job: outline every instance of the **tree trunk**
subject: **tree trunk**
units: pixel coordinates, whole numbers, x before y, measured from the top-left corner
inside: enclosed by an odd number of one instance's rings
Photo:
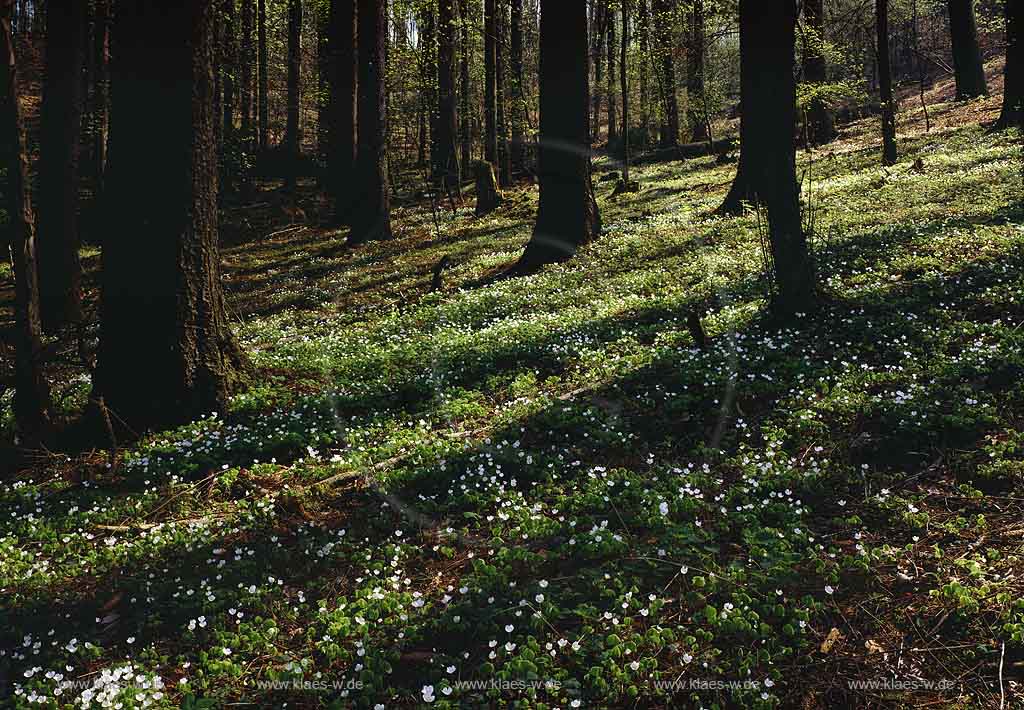
[[[617,78],[615,68],[615,57],[618,47],[616,40],[615,15],[610,5],[609,0],[605,0],[607,4],[605,10],[606,16],[607,48],[607,102],[608,124],[608,145],[618,140],[619,135],[618,126],[616,87]]]
[[[544,264],[565,260],[573,256],[578,248],[598,235],[602,227],[591,181],[589,115],[590,110],[586,0],[560,0],[542,3],[540,37],[540,139],[539,172],[540,194],[537,221],[531,238],[517,266],[520,271],[528,271]]]
[[[50,392],[41,367],[41,328],[35,252],[35,223],[31,204],[26,143],[21,111],[12,27],[13,0],[0,0],[0,147],[6,172],[3,206],[9,218],[3,243],[9,247],[14,270],[15,292],[15,384],[14,413],[21,443],[32,448],[42,442],[50,426]]]
[[[889,53],[888,6],[888,0],[876,0],[877,50],[877,56],[882,116],[883,153],[882,160],[883,165],[889,166],[895,164],[897,160],[896,129],[895,118],[895,103],[893,95]]]
[[[241,0],[241,55],[239,64],[241,115],[241,143],[246,162],[241,171],[241,184],[243,196],[248,199],[252,197],[253,185],[253,177],[250,165],[253,153],[254,141],[253,118],[253,69],[254,59],[253,34],[253,0]]]
[[[605,57],[604,48],[606,13],[605,9],[606,5],[605,0],[594,0],[591,28],[592,44],[592,61],[594,65],[594,90],[592,94],[592,115],[593,127],[591,133],[593,140],[599,141],[601,132],[602,102],[602,93],[604,86],[603,69]]]
[[[965,100],[986,95],[988,93],[977,33],[976,21],[974,9],[974,0],[949,0],[948,3],[957,100]],[[1008,4],[1014,4],[1012,0],[1008,0]]]
[[[461,149],[461,165],[467,169],[471,162],[472,150],[472,138],[470,122],[471,93],[470,88],[470,73],[469,66],[472,49],[469,32],[470,22],[467,0],[459,0],[460,28],[461,32],[460,73],[461,97],[460,117]]]
[[[477,199],[475,211],[476,216],[483,216],[491,212],[501,204],[501,197],[498,192],[496,180],[492,164],[486,161],[477,161],[474,167],[475,186]]]
[[[368,241],[392,238],[387,153],[387,100],[386,84],[387,0],[358,0],[357,10],[358,40],[358,139],[356,183],[360,188],[359,205],[348,240],[349,245],[357,245]]]
[[[638,25],[637,30],[641,60],[639,75],[639,85],[642,134],[642,142],[641,151],[647,151],[650,135],[651,120],[649,105],[650,100],[649,96],[650,34],[650,24],[648,6],[648,0],[639,0],[638,9]]]
[[[776,300],[773,305],[780,314],[789,315],[809,307],[814,297],[813,268],[802,228],[795,160],[794,128],[796,123],[796,84],[793,71],[797,12],[796,0],[740,0],[741,30],[749,35],[742,48],[748,53],[743,59],[758,68],[758,81],[751,84],[753,91],[752,100],[744,104],[743,124],[751,124],[751,130],[744,136],[743,151],[748,154],[746,166],[754,192],[763,201],[767,212]]]
[[[259,137],[259,147],[261,151],[266,151],[269,145],[269,53],[267,39],[266,16],[266,0],[258,0],[257,20],[258,28],[257,33],[258,51],[259,55],[258,104],[259,125],[258,129]]]
[[[234,138],[235,86],[235,74],[237,70],[237,41],[235,29],[235,0],[223,0],[223,30],[222,41],[223,65],[222,69],[223,83],[223,138],[226,144]]]
[[[655,29],[656,53],[660,59],[661,67],[659,74],[663,119],[661,130],[660,147],[665,148],[677,146],[679,138],[679,112],[676,88],[676,77],[673,47],[672,29],[674,22],[675,4],[674,0],[653,0],[654,15],[653,24]]]
[[[693,143],[709,139],[707,123],[708,118],[705,114],[704,97],[705,46],[706,38],[703,0],[693,0],[691,12],[687,52],[688,65],[687,84],[689,122]]]
[[[317,179],[318,188],[326,187],[326,168],[329,145],[330,120],[329,115],[329,98],[332,82],[330,75],[333,70],[329,50],[329,31],[328,27],[330,10],[329,3],[316,5],[317,51],[317,98],[316,102],[317,114],[316,149]]]
[[[521,174],[525,171],[526,163],[524,127],[525,123],[525,105],[523,59],[522,0],[512,0],[510,21],[511,81],[511,171],[516,174]]]
[[[622,129],[623,151],[623,181],[628,190],[630,182],[629,168],[630,164],[629,109],[628,66],[627,61],[629,40],[629,19],[630,5],[629,0],[621,0],[622,4],[621,12],[622,28],[622,33],[620,63],[620,85],[622,97]]]
[[[118,4],[113,35],[112,70],[113,94],[108,226],[103,249],[100,347],[93,395],[102,399],[115,420],[135,432],[176,424],[213,412],[222,412],[247,365],[231,331],[220,280],[216,162],[212,160],[214,136],[212,42],[214,0],[173,3],[150,1]],[[144,363],[145,383],[130,374],[137,373]]]
[[[78,0],[50,0],[47,9],[46,74],[44,81],[40,135],[39,193],[39,230],[38,257],[41,319],[45,330],[51,332],[81,319],[81,266],[79,258],[78,205],[79,143],[82,109],[82,69],[87,4]]]
[[[285,189],[289,191],[295,191],[301,153],[300,114],[300,88],[302,8],[301,0],[288,0],[288,76],[287,80],[288,104],[285,146],[286,150],[286,166]]]
[[[745,203],[752,203],[758,200],[748,165],[754,161],[761,138],[755,124],[755,115],[758,108],[754,103],[760,80],[760,69],[756,57],[757,47],[755,43],[755,35],[761,31],[756,24],[755,12],[740,12],[740,51],[740,139],[741,149],[735,177],[726,198],[716,211],[719,216],[742,214]]]
[[[438,21],[439,26],[438,67],[438,149],[439,163],[436,169],[442,187],[450,194],[454,193],[461,196],[461,176],[457,145],[457,100],[455,88],[455,15],[454,0],[439,0]]]
[[[329,88],[328,191],[333,207],[333,225],[338,226],[351,224],[352,210],[356,204],[354,200],[352,175],[356,165],[356,13],[355,0],[331,0],[329,19],[329,54],[333,68],[329,75],[331,84]]]
[[[436,185],[440,183],[441,171],[441,160],[439,156],[438,129],[438,36],[433,5],[422,6],[418,19],[419,27],[419,58],[421,62],[421,76],[420,99],[423,109],[423,128],[426,133],[428,125],[429,141],[424,140],[424,158],[426,158],[425,146],[429,143],[429,164],[431,181]]]
[[[484,149],[484,159],[493,165],[497,164],[498,153],[497,136],[497,76],[496,69],[497,53],[496,30],[496,0],[485,0],[484,33],[484,52],[485,74],[484,109],[485,136]]]
[[[824,53],[824,27],[823,0],[805,0],[803,9],[806,20],[803,69],[805,81],[813,87],[819,87],[827,81],[826,64]],[[831,141],[836,137],[834,121],[831,111],[821,96],[813,96],[808,105],[806,119],[809,142],[814,145],[822,145]]]
[[[1004,128],[1011,126],[1024,126],[1024,38],[1024,3],[1018,1],[1005,3],[1007,48],[1004,72],[1004,95],[1001,115],[995,127]]]
[[[92,111],[94,130],[92,136],[93,140],[92,163],[93,179],[97,195],[103,191],[107,157],[107,146],[109,131],[109,43],[111,15],[110,0],[95,0],[95,24],[92,51],[94,55],[94,90]]]
[[[506,113],[505,76],[505,47],[507,36],[506,0],[497,0],[495,24],[496,38],[495,63],[496,83],[497,130],[498,136],[498,164],[499,184],[503,187],[507,187],[511,182],[510,152],[508,142],[508,126]]]

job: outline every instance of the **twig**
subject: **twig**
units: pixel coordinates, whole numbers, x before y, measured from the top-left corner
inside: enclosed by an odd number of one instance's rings
[[[1002,642],[999,669],[1000,704],[999,706],[1001,710],[1005,707],[1005,694],[1003,678],[1003,672],[1005,652],[1005,641]]]

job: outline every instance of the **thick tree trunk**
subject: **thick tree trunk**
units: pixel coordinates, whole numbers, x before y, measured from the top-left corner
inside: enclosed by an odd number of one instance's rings
[[[461,174],[457,146],[457,98],[455,88],[455,15],[454,0],[439,0],[438,11],[439,26],[438,67],[438,118],[437,122],[438,134],[437,139],[439,164],[434,168],[441,185],[447,192],[461,195]]]
[[[3,244],[9,247],[14,269],[15,293],[15,386],[14,409],[19,436],[23,445],[33,448],[44,439],[50,426],[51,406],[50,392],[41,367],[41,329],[35,249],[35,223],[31,205],[25,132],[21,114],[12,27],[13,0],[0,0],[0,150],[6,171],[3,206],[8,215]]]
[[[602,228],[591,180],[589,117],[590,110],[586,0],[561,0],[542,3],[540,37],[540,139],[539,172],[540,194],[537,221],[531,238],[516,268],[526,272],[544,264],[565,260],[573,256],[579,247],[597,236]]]
[[[108,183],[111,196],[102,261],[101,333],[93,398],[102,398],[114,421],[135,432],[170,425],[216,411],[222,413],[247,364],[232,334],[221,287],[217,227],[217,174],[213,148],[214,133],[212,43],[214,0],[174,3],[150,1],[119,4],[113,33],[112,72],[113,97],[110,171]],[[145,382],[129,375],[144,365]]]
[[[302,7],[301,0],[288,0],[288,38],[287,119],[285,145],[287,158],[285,189],[291,191],[295,189],[301,153],[300,114],[300,89]]]
[[[501,197],[497,188],[497,183],[492,164],[486,161],[477,161],[474,167],[475,186],[477,199],[475,210],[476,216],[482,216],[491,212],[501,204]]]
[[[824,53],[824,27],[823,0],[805,0],[803,10],[806,21],[803,70],[805,81],[810,85],[819,87],[827,81],[826,64]],[[809,142],[814,145],[822,145],[831,141],[836,137],[834,121],[831,111],[822,98],[814,96],[809,103],[806,117]]]
[[[237,70],[237,40],[235,26],[235,0],[223,0],[222,11],[223,23],[222,46],[223,66],[222,64],[223,90],[223,139],[227,144],[234,138],[235,88],[235,74]],[[226,185],[221,186],[226,189]]]
[[[883,152],[882,163],[887,166],[895,164],[898,157],[896,138],[895,112],[896,108],[893,94],[889,52],[888,5],[888,0],[876,0],[876,28],[877,32],[876,43],[882,117]]]
[[[81,266],[79,258],[78,203],[78,178],[82,105],[82,69],[87,4],[78,0],[49,0],[47,11],[46,74],[43,89],[39,178],[39,241],[38,245],[40,308],[44,329],[51,332],[81,319]]]
[[[997,129],[1024,125],[1024,2],[1017,1],[1005,3],[1007,48],[1004,72],[1004,95],[1001,115],[996,125]]]
[[[329,98],[332,82],[330,75],[333,70],[333,66],[330,60],[329,39],[329,3],[317,6],[316,18],[317,34],[317,121],[316,144],[317,184],[322,188],[326,186],[326,167],[329,150],[329,132],[330,128],[329,105]]]
[[[497,79],[496,64],[497,60],[496,23],[496,0],[485,0],[484,31],[484,52],[485,74],[484,107],[484,122],[485,126],[484,155],[485,160],[493,165],[497,164],[498,155],[497,134]]]
[[[356,165],[356,65],[356,11],[355,0],[331,0],[329,20],[329,53],[333,69],[329,74],[332,84],[329,91],[329,118],[328,191],[333,207],[332,223],[336,226],[350,225],[355,202],[353,175]]]
[[[621,10],[622,30],[621,50],[619,67],[620,71],[620,85],[622,97],[622,129],[623,151],[623,183],[628,189],[630,182],[629,168],[630,164],[630,150],[629,127],[630,123],[629,108],[628,65],[627,61],[629,40],[629,23],[630,5],[629,0],[621,0],[622,4]]]
[[[358,139],[356,184],[359,188],[358,206],[347,243],[354,245],[369,241],[392,238],[387,155],[387,98],[386,85],[387,0],[358,0],[357,11],[358,43]]]
[[[511,171],[516,174],[521,174],[525,171],[526,160],[524,128],[525,122],[525,105],[523,59],[522,0],[512,0],[510,21],[511,81],[510,79],[511,97]]]
[[[656,53],[660,60],[659,85],[661,89],[661,97],[663,120],[661,128],[660,147],[665,148],[678,146],[679,134],[679,116],[678,99],[676,91],[676,75],[673,51],[672,29],[674,22],[675,0],[653,0],[654,15],[653,24],[655,29]]]
[[[687,80],[688,110],[692,141],[697,142],[707,140],[709,136],[704,101],[704,87],[705,46],[706,38],[703,0],[692,0],[687,52],[688,68]]]
[[[251,161],[254,145],[253,110],[253,67],[255,59],[253,41],[253,0],[241,0],[241,33],[239,70],[240,80],[241,128],[241,142],[244,154]],[[241,169],[241,188],[244,197],[251,198],[253,189],[253,175],[249,164]]]
[[[95,0],[95,22],[92,51],[94,56],[94,89],[92,110],[93,122],[92,175],[97,195],[103,191],[107,157],[107,147],[109,131],[109,45],[111,14],[110,0]]]
[[[460,28],[461,32],[460,41],[460,86],[461,92],[460,123],[461,145],[461,165],[467,169],[471,162],[472,154],[472,138],[470,120],[471,95],[469,66],[472,49],[469,32],[470,22],[467,0],[459,0]]]
[[[267,38],[266,15],[266,0],[258,0],[257,21],[258,27],[257,38],[259,58],[258,99],[258,121],[259,147],[261,151],[266,151],[269,145],[269,54]]]
[[[796,0],[740,0],[741,31],[757,28],[742,48],[749,54],[744,58],[758,68],[758,81],[752,82],[753,94],[744,107],[743,124],[750,123],[753,130],[744,136],[743,150],[747,155],[746,167],[754,191],[765,204],[769,224],[770,248],[776,293],[774,306],[780,314],[789,315],[811,306],[814,295],[813,268],[802,228],[795,160],[794,128],[796,123],[796,84],[793,71],[797,12]]]
[[[607,103],[608,125],[608,144],[617,141],[619,136],[618,123],[616,85],[618,79],[615,68],[616,64],[615,59],[618,48],[616,37],[615,14],[609,3],[605,7],[607,40]]]
[[[977,37],[977,29],[974,8],[974,0],[948,0],[949,14],[957,100],[965,100],[988,94],[980,49]],[[1014,0],[1008,0],[1008,4],[1014,4]]]

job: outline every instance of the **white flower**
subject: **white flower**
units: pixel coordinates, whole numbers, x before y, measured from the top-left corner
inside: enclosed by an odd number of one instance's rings
[[[825,588],[825,592],[830,595],[832,595],[833,594],[835,590],[834,589],[831,585],[826,585]]]
[[[430,685],[424,685],[421,692],[424,702],[430,703],[435,700],[434,690],[434,686]]]
[[[662,501],[659,505],[659,510],[662,516],[667,516],[669,511],[669,507],[666,501]]]

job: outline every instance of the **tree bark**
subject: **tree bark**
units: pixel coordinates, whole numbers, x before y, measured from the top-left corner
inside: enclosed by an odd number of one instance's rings
[[[114,421],[137,433],[222,411],[248,365],[231,331],[221,285],[217,227],[217,172],[214,150],[212,36],[214,0],[168,3],[151,0],[119,4],[113,34],[112,70],[113,102],[109,188],[111,195],[103,253],[100,345],[93,397],[102,398]],[[130,375],[139,372],[144,363],[145,382]]]
[[[660,147],[665,148],[677,146],[679,139],[679,116],[678,99],[676,91],[676,75],[673,49],[672,28],[674,24],[675,0],[651,0],[654,11],[653,24],[655,31],[656,53],[660,61],[659,84],[661,92],[663,120],[661,128]]]
[[[288,103],[285,148],[287,156],[286,164],[285,190],[295,191],[301,153],[300,114],[300,90],[302,7],[301,0],[288,0],[288,76],[287,81]]]
[[[803,70],[805,81],[813,87],[819,87],[827,81],[826,68],[826,61],[824,53],[824,27],[823,0],[805,0],[803,10],[806,21]],[[832,112],[821,97],[815,96],[809,101],[806,118],[809,142],[814,145],[822,145],[835,139],[836,133]]]
[[[329,75],[332,83],[329,92],[329,118],[328,191],[333,207],[332,222],[334,226],[351,225],[353,208],[356,204],[353,193],[354,185],[352,178],[356,165],[356,69],[357,65],[356,48],[356,9],[355,0],[331,0],[329,22],[329,53],[333,69]]]
[[[246,161],[241,170],[241,184],[243,197],[251,198],[253,187],[253,177],[249,162],[252,158],[254,145],[253,112],[253,66],[254,62],[253,29],[253,0],[241,0],[241,32],[239,72],[240,76],[241,126],[241,144]]]
[[[707,116],[705,115],[704,98],[705,85],[704,78],[706,33],[703,0],[692,0],[687,52],[688,67],[687,80],[688,110],[692,141],[696,142],[708,140]]]
[[[92,162],[93,179],[97,195],[103,192],[107,157],[107,147],[109,132],[109,45],[111,14],[110,0],[95,0],[95,24],[92,50],[94,57],[94,90],[92,110],[94,131],[92,137],[93,141]]]
[[[593,126],[591,134],[593,140],[600,141],[602,117],[602,91],[604,86],[603,69],[605,57],[604,48],[606,13],[606,0],[594,0],[591,26],[592,48],[592,60],[594,67],[594,89],[592,93],[592,116]]]
[[[748,12],[740,12],[740,51],[740,139],[741,149],[735,177],[726,198],[716,211],[719,216],[742,214],[745,203],[755,203],[758,198],[753,183],[748,165],[754,161],[761,140],[755,122],[755,95],[758,90],[760,70],[755,57],[757,50],[754,37],[759,31],[754,13]]]
[[[368,241],[392,238],[387,155],[387,96],[386,85],[387,0],[358,0],[357,11],[358,43],[358,137],[356,185],[360,186],[359,205],[348,239],[349,245],[357,245]]]
[[[637,30],[641,63],[639,73],[639,85],[642,137],[641,151],[647,151],[651,128],[651,119],[649,106],[650,100],[649,84],[650,80],[649,70],[650,62],[650,20],[648,6],[648,0],[639,0]]]
[[[498,153],[497,136],[497,79],[496,64],[497,60],[496,23],[496,0],[485,0],[484,31],[484,52],[485,74],[484,107],[485,138],[484,145],[484,159],[493,165],[497,164]]]
[[[259,58],[258,105],[259,124],[258,128],[259,138],[259,147],[261,151],[266,151],[269,145],[269,53],[267,39],[266,14],[266,0],[258,0],[257,21],[258,27],[257,36]]]
[[[564,260],[573,256],[579,247],[597,236],[601,228],[598,208],[594,196],[591,178],[589,119],[590,110],[586,0],[561,0],[542,3],[540,37],[540,140],[539,171],[540,194],[537,221],[531,238],[517,266],[520,271],[528,271],[545,264]]]
[[[441,160],[439,156],[438,129],[438,36],[434,6],[425,4],[421,9],[418,19],[419,25],[419,57],[421,64],[421,78],[420,97],[423,113],[424,146],[422,152],[426,162],[426,146],[429,145],[429,163],[431,180],[435,185],[440,184],[441,170]]]
[[[237,70],[237,40],[235,28],[235,0],[223,0],[223,29],[222,42],[223,64],[222,68],[223,84],[223,139],[227,144],[234,138],[235,88],[235,74]]]
[[[14,271],[15,291],[15,380],[14,413],[21,443],[27,447],[35,447],[45,438],[51,423],[51,401],[49,387],[43,375],[41,364],[41,329],[35,248],[35,222],[31,204],[25,132],[21,112],[14,43],[12,35],[13,0],[0,0],[0,119],[0,148],[6,168],[6,180],[2,191],[8,222],[2,243],[9,248]]]
[[[995,127],[1024,126],[1024,3],[1019,2],[1006,2],[1005,10],[1007,46],[1004,72],[1004,95],[1001,115]]]
[[[79,258],[78,192],[80,137],[82,109],[82,69],[87,4],[78,0],[50,0],[47,10],[46,74],[43,89],[40,146],[39,182],[39,228],[38,259],[41,318],[45,331],[52,332],[81,319],[81,266]]]
[[[621,11],[622,28],[621,51],[619,67],[620,71],[620,85],[622,97],[622,129],[623,151],[623,181],[628,190],[630,182],[629,170],[630,166],[629,107],[628,68],[627,60],[630,37],[629,32],[629,23],[630,5],[629,0],[621,0],[622,4]]]
[[[496,36],[495,64],[496,82],[497,131],[498,137],[498,166],[499,182],[502,187],[508,187],[511,183],[511,174],[510,153],[508,141],[508,125],[506,109],[505,54],[505,47],[507,39],[507,27],[506,0],[497,0],[495,24]]]
[[[455,88],[455,0],[439,0],[438,22],[439,26],[438,67],[438,149],[439,163],[436,170],[441,185],[447,192],[461,195],[461,175],[457,145],[457,98]]]
[[[890,61],[888,18],[888,0],[876,0],[876,23],[877,35],[876,40],[878,73],[881,98],[883,146],[882,164],[888,166],[895,164],[898,157],[898,152],[896,142],[895,103],[893,94]]]
[[[460,41],[461,48],[460,57],[460,84],[461,92],[460,123],[461,145],[461,165],[467,169],[471,162],[472,152],[472,138],[470,122],[471,91],[470,86],[470,73],[469,66],[472,49],[469,32],[470,22],[467,0],[459,0],[460,28],[461,32]]]
[[[977,37],[977,30],[974,6],[974,0],[948,0],[948,5],[957,100],[965,100],[988,94],[980,49]],[[1013,0],[1009,0],[1007,4],[1013,4]]]
[[[511,99],[511,171],[515,174],[521,174],[525,171],[526,161],[524,126],[525,122],[525,109],[523,50],[523,9],[522,0],[512,0],[511,4],[510,27]]]
[[[608,141],[609,145],[618,140],[619,136],[618,123],[616,87],[617,79],[615,68],[616,64],[615,57],[618,47],[616,39],[615,14],[610,5],[610,0],[605,0],[606,4],[605,12],[606,16],[607,48],[607,103],[608,125]]]

